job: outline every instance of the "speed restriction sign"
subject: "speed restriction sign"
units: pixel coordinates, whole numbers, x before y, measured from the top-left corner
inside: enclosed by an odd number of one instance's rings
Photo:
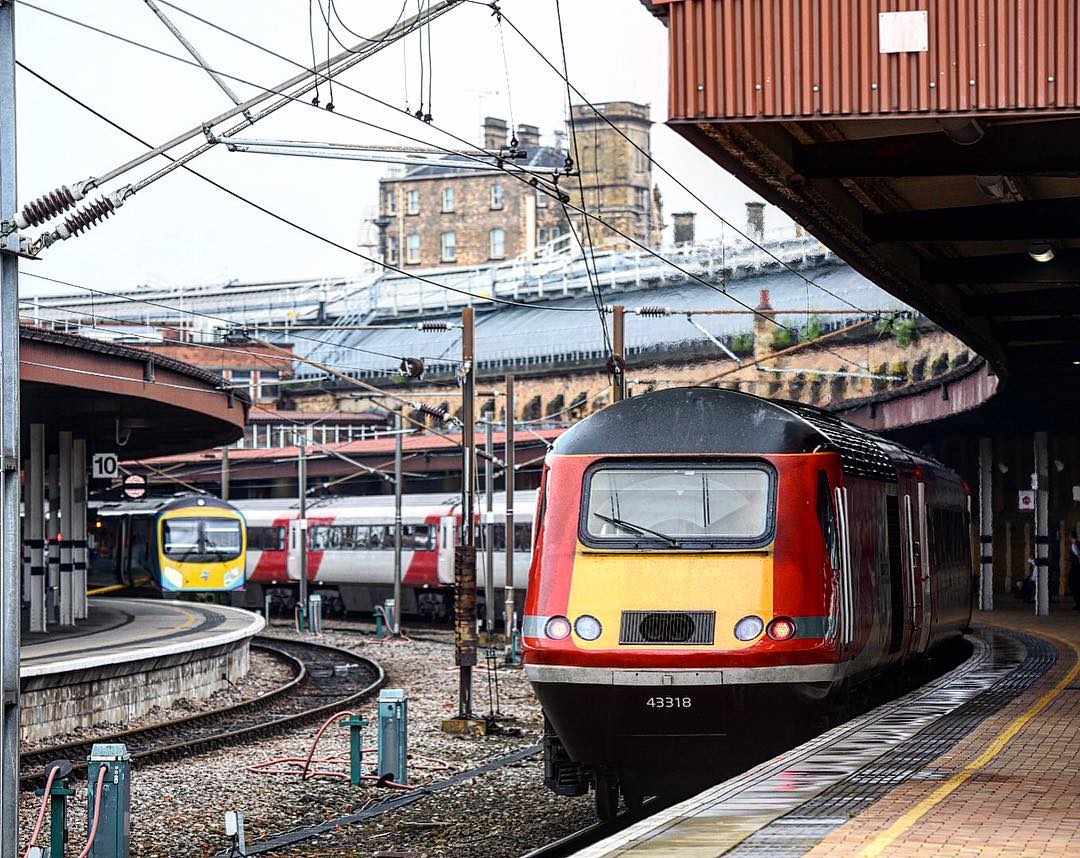
[[[92,479],[114,479],[118,474],[118,458],[116,453],[96,453],[92,455],[91,466],[91,475]]]

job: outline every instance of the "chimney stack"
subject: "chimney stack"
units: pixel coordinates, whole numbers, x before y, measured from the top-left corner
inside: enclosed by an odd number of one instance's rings
[[[673,223],[673,240],[675,244],[692,244],[695,240],[695,212],[676,212],[672,213]]]
[[[532,149],[540,147],[540,129],[536,126],[525,124],[519,124],[517,130],[516,136],[518,141],[519,147],[526,149]]]
[[[746,232],[749,238],[754,241],[760,243],[764,241],[764,203],[760,202],[746,202]]]
[[[483,148],[491,150],[495,150],[503,148],[507,146],[508,138],[508,125],[504,119],[492,117],[485,117],[482,125],[483,135]]]

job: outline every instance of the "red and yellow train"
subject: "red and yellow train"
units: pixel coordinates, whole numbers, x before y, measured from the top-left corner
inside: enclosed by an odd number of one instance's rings
[[[546,715],[545,782],[558,793],[576,795],[595,787],[599,815],[612,816],[621,792],[631,805],[644,797],[714,780],[732,751],[771,716],[793,719],[875,675],[920,657],[970,623],[973,585],[968,490],[960,478],[939,463],[808,406],[712,388],[672,388],[621,401],[582,421],[559,438],[545,464],[538,504],[536,538],[523,626],[526,669]]]

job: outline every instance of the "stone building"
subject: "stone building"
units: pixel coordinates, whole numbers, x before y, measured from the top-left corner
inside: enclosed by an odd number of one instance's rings
[[[615,101],[595,105],[601,116],[587,105],[573,105],[572,112],[577,151],[584,189],[584,205],[578,198],[576,184],[571,184],[571,195],[577,205],[614,227],[616,232],[592,221],[592,238],[598,248],[627,250],[633,248],[634,244],[619,233],[650,247],[661,245],[662,207],[659,191],[653,186],[651,163],[646,153],[651,153],[651,123],[649,106],[626,101]],[[574,216],[575,224],[580,228],[581,216]]]
[[[446,166],[422,166],[409,169],[402,175],[380,179],[380,244],[385,262],[405,268],[425,268],[484,265],[531,253],[569,230],[559,202],[521,181],[500,172],[466,169],[457,165],[471,163],[463,157],[446,156]],[[521,123],[514,134],[519,149],[526,153],[526,158],[512,163],[537,168],[562,166],[566,155],[559,148],[541,145],[539,128]],[[510,148],[509,129],[505,120],[490,117],[484,120],[484,149],[495,152]]]
[[[378,220],[380,249],[386,262],[406,269],[485,265],[543,251],[545,246],[570,231],[563,207],[550,196],[504,173],[468,168],[469,158],[447,155],[443,165],[418,166],[380,180]],[[652,187],[651,163],[587,106],[573,106],[584,202],[576,178],[564,179],[560,187],[571,195],[572,203],[606,220],[619,231],[649,246],[659,245],[662,222],[659,195]],[[483,123],[484,149],[493,153],[512,151],[514,143],[527,157],[511,162],[533,168],[563,168],[570,144],[563,130],[555,131],[555,146],[542,145],[537,126],[521,124],[512,132],[504,120],[489,116]],[[651,127],[648,106],[623,101],[596,105],[622,132],[648,153]],[[628,249],[632,243],[593,221],[591,231],[596,248]],[[577,216],[574,225],[584,237],[581,218]]]

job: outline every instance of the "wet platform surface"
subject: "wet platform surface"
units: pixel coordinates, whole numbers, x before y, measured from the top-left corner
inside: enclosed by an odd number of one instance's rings
[[[19,673],[24,677],[63,671],[83,670],[95,667],[204,648],[221,646],[257,634],[263,626],[262,618],[250,612],[223,606],[152,599],[109,599],[90,599],[89,617],[73,627],[23,635]]]
[[[739,776],[661,812],[577,854],[584,856],[665,855],[693,858],[722,855],[1080,855],[1080,615],[1059,606],[1053,617],[1040,618],[1009,604],[992,614],[979,614],[974,655],[956,670],[897,700],[887,703]]]

